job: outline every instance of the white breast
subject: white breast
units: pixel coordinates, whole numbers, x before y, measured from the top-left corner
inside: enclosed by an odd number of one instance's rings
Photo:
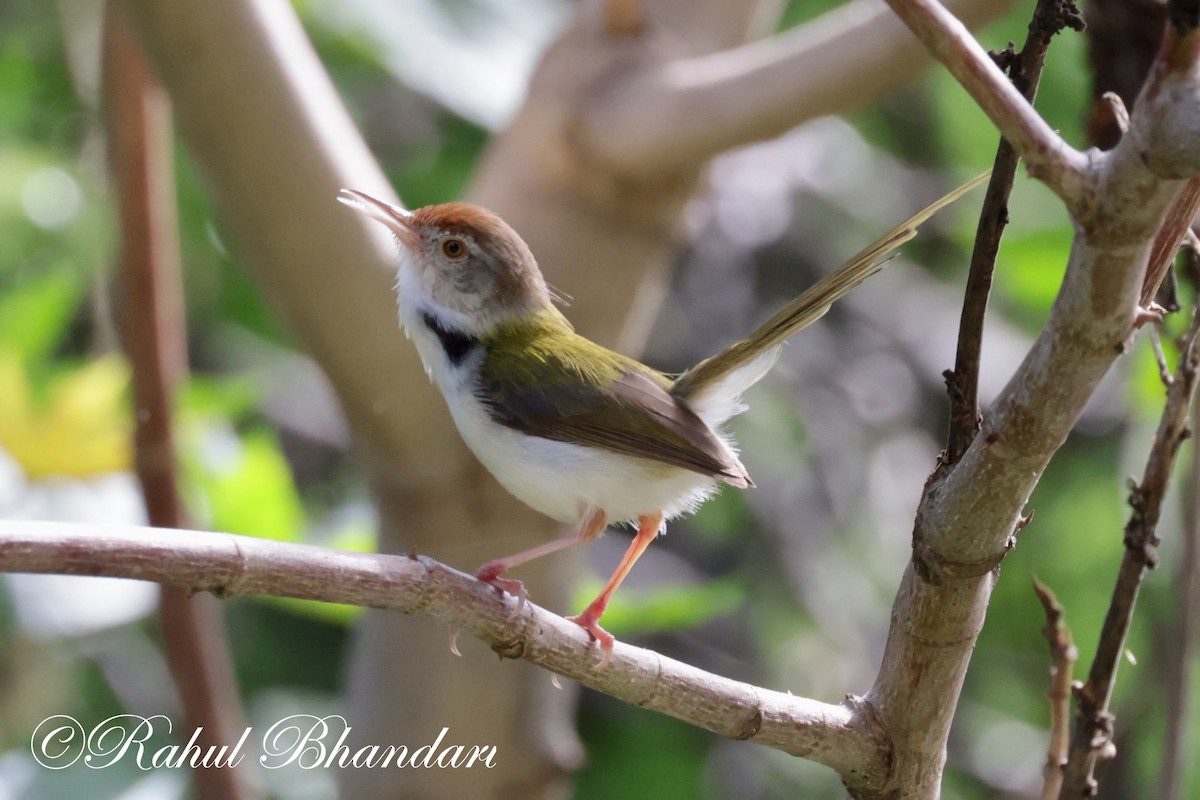
[[[466,444],[506,490],[534,509],[562,522],[577,523],[594,509],[602,509],[613,522],[633,521],[643,515],[662,511],[667,519],[694,509],[716,489],[716,481],[708,476],[656,461],[624,455],[601,449],[531,436],[506,427],[494,421],[472,390],[483,356],[482,348],[468,355],[457,366],[450,363],[438,339],[414,310],[402,311],[402,321],[433,381],[441,390],[458,429]]]

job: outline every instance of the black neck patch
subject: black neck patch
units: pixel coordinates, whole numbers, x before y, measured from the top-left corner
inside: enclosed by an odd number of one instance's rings
[[[423,324],[436,335],[451,365],[458,366],[470,353],[474,349],[480,345],[480,340],[461,331],[448,328],[428,312],[424,311],[420,314]]]

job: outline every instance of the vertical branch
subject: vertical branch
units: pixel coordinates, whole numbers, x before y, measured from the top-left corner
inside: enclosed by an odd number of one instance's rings
[[[111,167],[117,189],[121,236],[120,271],[123,299],[122,340],[133,369],[135,420],[135,465],[151,525],[162,527],[185,527],[185,515],[178,489],[171,418],[174,390],[187,371],[185,333],[175,209],[171,120],[168,98],[154,80],[116,5],[108,3],[104,27],[104,71]],[[160,613],[167,658],[183,704],[186,729],[203,729],[197,743],[201,749],[236,742],[243,723],[218,602],[210,596],[192,597],[181,587],[162,587]],[[204,800],[239,800],[256,796],[232,769],[195,770],[196,795]]]
[[[1185,504],[1182,547],[1177,571],[1175,595],[1177,606],[1171,637],[1175,647],[1170,648],[1170,660],[1166,669],[1168,715],[1166,724],[1161,793],[1162,800],[1182,800],[1184,774],[1195,753],[1189,743],[1190,674],[1195,652],[1195,631],[1200,614],[1200,448],[1193,448],[1193,457],[1189,472],[1189,487]],[[1193,414],[1193,427],[1200,422],[1200,415]]]
[[[1158,538],[1156,528],[1173,465],[1181,444],[1192,434],[1187,424],[1196,387],[1200,355],[1197,334],[1200,329],[1200,305],[1199,301],[1190,326],[1182,343],[1179,365],[1169,386],[1163,415],[1140,483],[1132,483],[1129,501],[1133,510],[1125,531],[1125,552],[1087,681],[1078,691],[1078,710],[1061,797],[1072,798],[1091,796],[1096,792],[1094,769],[1099,757],[1112,755],[1113,717],[1109,709],[1115,677],[1142,579],[1147,570],[1156,566]]]
[[[1058,797],[1062,784],[1069,751],[1070,737],[1070,707],[1073,666],[1078,656],[1070,631],[1063,619],[1063,610],[1048,587],[1034,579],[1034,590],[1043,606],[1046,618],[1043,634],[1049,645],[1051,655],[1050,686],[1048,693],[1051,712],[1051,726],[1043,782],[1042,800],[1053,800]]]
[[[1194,656],[1196,627],[1200,616],[1200,448],[1193,447],[1192,459],[1189,468],[1187,489],[1182,500],[1183,509],[1182,540],[1174,594],[1177,604],[1169,639],[1174,642],[1166,669],[1167,716],[1162,773],[1161,797],[1165,800],[1182,800],[1183,776],[1195,752],[1189,746],[1190,674]],[[1185,262],[1193,287],[1200,291],[1200,254],[1193,245],[1184,249]],[[1200,422],[1200,410],[1193,409],[1193,430]]]
[[[1001,138],[994,161],[992,175],[981,211],[970,265],[961,317],[955,368],[944,373],[951,402],[949,429],[944,463],[951,466],[960,459],[979,429],[978,383],[984,320],[1001,238],[1008,220],[1007,205],[1014,181],[1018,157],[1009,140]],[[1035,98],[1051,37],[1067,26],[1080,31],[1083,26],[1078,10],[1070,0],[1038,0],[1022,50],[1014,56],[1010,50],[1006,52],[1008,73],[1015,88],[1031,103]]]

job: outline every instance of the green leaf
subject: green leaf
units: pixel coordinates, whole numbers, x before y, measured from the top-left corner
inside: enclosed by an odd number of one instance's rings
[[[200,435],[203,440],[202,454],[188,462],[189,475],[202,493],[208,516],[208,525],[217,530],[287,542],[299,542],[305,523],[305,514],[290,469],[273,434],[259,431],[248,434],[240,440],[220,441],[220,434],[211,430]]]
[[[74,275],[65,270],[52,270],[36,276],[27,276],[0,295],[0,344],[16,352],[28,361],[44,359],[61,339],[82,298],[83,287]]]

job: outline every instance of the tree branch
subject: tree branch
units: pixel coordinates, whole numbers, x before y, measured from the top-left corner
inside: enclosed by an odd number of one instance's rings
[[[936,0],[886,0],[892,9],[967,91],[1025,162],[1031,175],[1042,180],[1066,202],[1072,213],[1084,198],[1083,182],[1088,166],[1088,157],[1067,145],[1034,110],[1018,89],[1013,86],[961,23]]]
[[[1189,75],[1197,60],[1177,45],[1164,48],[1167,55],[1133,113],[1129,133],[1111,152],[1081,155],[1055,136],[951,17],[928,0],[890,0],[997,123],[1036,175],[1050,183],[1071,209],[1077,228],[1063,284],[1041,334],[990,410],[985,413],[980,432],[957,465],[929,482],[919,505],[913,536],[913,560],[901,581],[882,665],[867,701],[875,704],[895,742],[896,762],[892,785],[914,799],[938,797],[950,722],[1000,564],[1023,522],[1022,509],[1052,456],[1062,444],[1098,384],[1144,318],[1139,302],[1151,246],[1167,207],[1177,195],[1178,178],[1200,174],[1200,131],[1183,123],[1187,115],[1200,113],[1200,94]]]
[[[0,571],[116,577],[151,581],[212,593],[217,596],[273,595],[426,614],[478,636],[503,658],[521,658],[629,703],[666,714],[729,738],[752,741],[821,763],[865,786],[881,785],[886,777],[889,755],[887,739],[868,708],[853,697],[836,706],[723,678],[646,650],[618,642],[606,667],[598,668],[599,654],[587,634],[580,627],[529,602],[514,616],[511,600],[471,577],[429,558],[352,553],[226,534],[136,527],[0,521]]]
[[[1200,618],[1200,448],[1193,447],[1183,504],[1182,540],[1173,591],[1176,609],[1166,639],[1173,644],[1168,650],[1165,680],[1167,716],[1162,772],[1161,793],[1162,800],[1184,800],[1185,780],[1195,750],[1190,746],[1191,704],[1191,667],[1195,663],[1196,635]],[[1200,415],[1194,405],[1192,416],[1193,431],[1200,425]]]
[[[1008,202],[1013,185],[1018,161],[1017,153],[1008,140],[1002,138],[998,146],[987,191],[980,214],[964,295],[954,369],[945,373],[950,401],[949,426],[944,464],[951,465],[958,461],[979,430],[978,386],[984,322],[1000,240],[1008,221]],[[1034,101],[1049,45],[1053,36],[1066,27],[1082,28],[1078,11],[1072,3],[1061,0],[1039,0],[1029,25],[1027,37],[1019,54],[1013,55],[1009,49],[1010,64],[1007,68],[1013,85],[1030,104]]]
[[[1087,681],[1078,692],[1078,712],[1061,797],[1072,798],[1095,795],[1096,787],[1093,773],[1097,760],[1112,752],[1113,716],[1109,710],[1115,679],[1143,576],[1147,570],[1157,566],[1157,524],[1179,448],[1191,434],[1188,422],[1200,367],[1200,306],[1198,302],[1189,330],[1182,344],[1179,365],[1168,389],[1165,407],[1140,483],[1132,484],[1129,501],[1134,510],[1125,529],[1125,552]]]
[[[869,0],[857,0],[787,32],[716,53],[693,57],[675,58],[616,76],[582,112],[580,143],[589,154],[618,171],[630,174],[668,174],[701,162],[731,148],[775,136],[816,117],[853,111],[874,97],[911,79],[929,61],[925,51],[886,9]],[[1005,13],[1012,0],[960,0],[955,5],[972,26],[981,26]]]
[[[1070,740],[1070,718],[1073,666],[1078,656],[1069,628],[1063,620],[1063,610],[1048,587],[1034,579],[1034,590],[1043,606],[1046,618],[1043,634],[1049,646],[1051,659],[1049,699],[1051,712],[1051,723],[1046,762],[1043,772],[1043,783],[1042,800],[1055,800],[1059,795],[1063,780],[1064,769],[1068,756]]]
[[[1165,694],[1167,713],[1161,787],[1162,800],[1183,800],[1185,778],[1194,751],[1190,745],[1191,667],[1194,662],[1197,633],[1200,620],[1200,448],[1193,446],[1192,453],[1181,503],[1182,522],[1181,541],[1173,592],[1176,610],[1166,639],[1174,644],[1168,650],[1165,674]],[[1192,235],[1183,249],[1183,274],[1187,276],[1194,290],[1200,286],[1200,242]],[[1200,426],[1200,410],[1193,403],[1192,416],[1192,430]]]

